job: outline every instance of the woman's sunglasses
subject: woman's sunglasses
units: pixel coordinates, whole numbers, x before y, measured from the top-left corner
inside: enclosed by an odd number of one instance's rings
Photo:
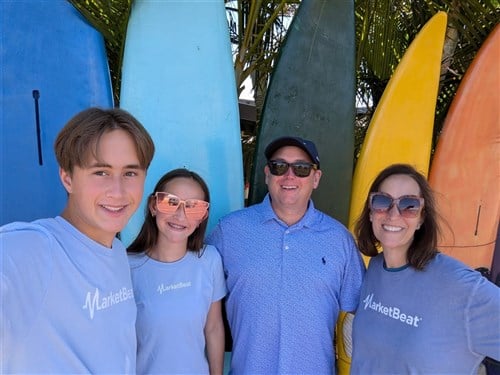
[[[278,161],[272,160],[267,163],[271,174],[277,176],[283,176],[288,170],[290,166],[294,174],[298,177],[303,178],[308,177],[313,169],[316,170],[318,165],[314,164],[305,162],[299,162],[289,163],[282,161]]]
[[[178,207],[182,204],[184,205],[184,210],[185,214],[188,219],[197,220],[201,220],[205,219],[208,213],[209,203],[205,201],[197,199],[191,199],[183,200],[175,195],[165,192],[157,192],[154,194],[156,201],[157,210],[163,213],[172,215],[177,211]]]
[[[418,217],[424,205],[424,198],[412,195],[405,195],[398,198],[394,198],[387,194],[379,192],[370,193],[369,200],[369,206],[372,212],[377,213],[388,213],[395,204],[400,215],[405,218],[414,218]]]

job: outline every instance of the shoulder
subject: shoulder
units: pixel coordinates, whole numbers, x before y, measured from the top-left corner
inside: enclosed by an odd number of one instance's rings
[[[226,215],[219,220],[220,225],[236,225],[241,224],[246,225],[250,222],[258,220],[261,216],[262,210],[258,206],[260,205],[254,205],[234,211]]]
[[[2,244],[1,248],[2,252],[14,250],[16,249],[25,251],[32,250],[35,252],[39,252],[41,247],[51,247],[55,239],[54,233],[47,227],[47,225],[51,219],[45,219],[30,223],[22,222],[14,222],[0,227],[0,236]]]
[[[430,262],[423,272],[427,272],[432,273],[434,277],[439,278],[441,285],[445,285],[445,283],[451,287],[455,286],[456,287],[462,288],[466,287],[473,288],[484,279],[487,281],[481,274],[460,261],[442,253],[438,253]]]
[[[127,253],[127,257],[129,262],[130,268],[133,269],[141,267],[146,261],[147,259],[147,255],[143,252],[139,252],[141,253]]]
[[[349,242],[354,242],[354,239],[351,233],[346,227],[346,226],[334,218],[323,212],[319,210],[315,209],[313,212],[313,219],[309,222],[312,229],[320,233],[326,233],[338,239],[343,239]]]
[[[205,244],[203,248],[200,251],[202,252],[200,258],[201,259],[211,263],[214,263],[221,262],[221,257],[218,251],[215,246],[209,244]]]

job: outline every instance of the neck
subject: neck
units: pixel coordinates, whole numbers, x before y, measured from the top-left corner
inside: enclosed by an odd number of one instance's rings
[[[290,207],[274,204],[271,200],[271,205],[275,214],[277,215],[279,219],[286,223],[289,227],[290,226],[300,221],[307,211],[308,205],[304,207]]]
[[[187,251],[187,243],[173,243],[163,244],[159,242],[151,248],[147,253],[150,257],[158,261],[163,262],[173,262],[177,261],[181,259],[186,255]]]
[[[79,231],[89,238],[98,243],[108,248],[112,248],[112,244],[116,234],[111,233],[102,231],[98,231],[91,227],[86,225],[84,221],[80,219],[78,215],[74,215],[72,210],[67,207],[63,211],[60,216],[62,217],[72,225]]]
[[[384,249],[383,252],[384,259],[387,268],[398,268],[403,266],[407,264],[408,263],[407,256],[407,251],[403,251],[399,249],[397,250]]]
[[[284,222],[289,226],[290,226],[298,222],[304,216],[305,212],[298,212],[294,210],[277,210],[275,209],[274,211],[278,218]]]

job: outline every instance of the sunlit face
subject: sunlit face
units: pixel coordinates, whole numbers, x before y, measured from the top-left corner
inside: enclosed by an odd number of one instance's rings
[[[129,134],[122,130],[114,130],[104,134],[100,140],[97,154],[100,160],[96,160],[89,152],[89,162],[87,167],[81,167],[75,166],[72,174],[60,169],[60,177],[63,184],[68,193],[68,203],[62,215],[84,234],[105,246],[110,247],[115,235],[124,228],[131,216],[139,206],[142,197],[146,172],[141,166],[137,155],[135,143]]]
[[[370,212],[370,217],[374,234],[380,243],[384,251],[389,250],[397,250],[406,253],[413,240],[415,231],[419,228],[423,221],[422,213],[418,216],[414,218],[405,218],[401,216],[396,206],[393,206],[388,212],[380,213]],[[388,194],[394,198],[398,198],[405,195],[413,195],[420,196],[421,192],[416,181],[408,175],[399,174],[393,175],[384,180],[380,186],[378,191]]]
[[[198,220],[188,218],[185,213],[183,204],[180,204],[176,211],[172,214],[162,213],[157,209],[155,199],[150,204],[150,213],[155,216],[157,226],[159,231],[158,244],[161,248],[162,243],[182,243],[187,245],[188,238],[196,229],[204,219]],[[161,190],[177,196],[182,200],[196,199],[203,200],[207,199],[201,186],[192,178],[177,177],[168,182]]]
[[[293,209],[300,211],[305,212],[313,190],[317,188],[321,177],[321,170],[312,170],[310,176],[302,178],[295,176],[291,167],[283,176],[276,176],[271,174],[268,166],[266,164],[265,171],[265,179],[272,201],[273,208],[278,211],[284,209],[288,210]],[[275,160],[284,161],[289,163],[296,162],[304,162],[311,163],[311,160],[307,153],[298,147],[292,146],[286,146],[277,150],[270,160]]]

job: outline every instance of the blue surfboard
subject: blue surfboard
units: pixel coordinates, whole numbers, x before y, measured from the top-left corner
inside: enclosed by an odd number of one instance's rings
[[[62,0],[18,0],[13,1],[0,1],[0,56],[2,93],[0,97],[1,132],[0,143],[0,225],[14,221],[30,221],[43,217],[50,217],[60,214],[66,202],[66,193],[59,179],[58,166],[52,147],[58,132],[73,115],[90,106],[112,107],[113,103],[111,86],[103,37],[92,27],[85,20],[69,2]]]
[[[154,1],[134,0],[127,31],[123,66],[120,106],[134,114],[149,131],[155,143],[156,153],[149,169],[145,185],[145,197],[142,204],[121,233],[122,241],[127,245],[135,238],[143,222],[146,197],[163,174],[174,168],[184,167],[199,173],[208,184],[211,196],[210,216],[208,226],[209,231],[221,216],[233,210],[243,207],[244,198],[243,169],[237,95],[231,54],[228,24],[223,0],[195,1],[182,1],[174,0]]]

